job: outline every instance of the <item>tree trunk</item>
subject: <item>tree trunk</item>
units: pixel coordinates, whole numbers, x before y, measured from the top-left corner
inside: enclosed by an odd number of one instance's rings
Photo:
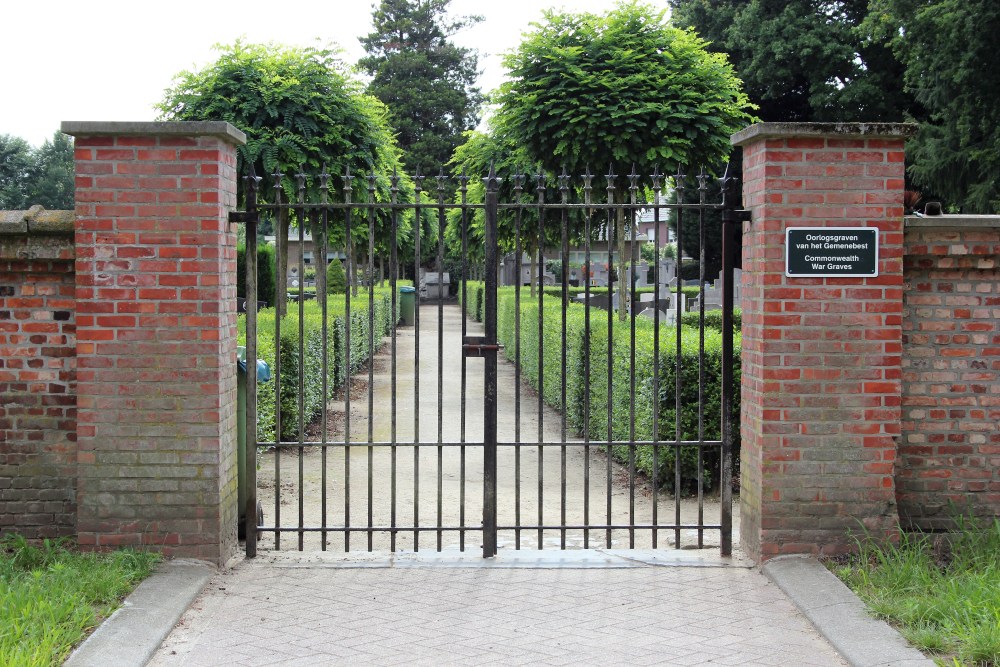
[[[625,270],[626,260],[625,255],[626,249],[625,228],[626,230],[625,215],[625,211],[619,208],[616,212],[617,220],[618,248],[618,287],[619,301],[618,312],[620,321],[625,321],[628,313],[627,302],[626,300],[631,291]]]
[[[276,311],[279,317],[283,317],[287,312],[287,264],[288,242],[289,218],[287,209],[281,208],[278,213],[276,234],[275,301]]]
[[[531,253],[529,263],[529,272],[530,294],[531,299],[536,297],[536,259],[534,253]],[[520,276],[518,276],[518,280],[520,280]]]
[[[326,260],[327,254],[327,246],[325,234],[321,223],[315,219],[311,221],[311,231],[315,253],[317,258],[316,287],[317,299],[322,299],[327,291],[327,264]]]

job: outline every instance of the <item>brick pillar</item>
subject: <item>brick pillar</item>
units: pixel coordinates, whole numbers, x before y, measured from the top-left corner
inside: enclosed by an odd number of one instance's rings
[[[242,133],[223,122],[136,123],[65,122],[61,130],[76,137],[76,253],[78,437],[78,540],[86,549],[131,545],[158,549],[168,555],[224,562],[236,549],[236,392],[235,233],[226,216],[236,202],[236,146],[246,141]]]
[[[744,226],[742,304],[741,537],[744,550],[757,561],[788,553],[834,554],[851,549],[850,534],[866,529],[878,536],[893,536],[897,523],[893,470],[900,425],[904,141],[912,127],[898,124],[792,124],[762,123],[734,135],[733,144],[743,148],[744,206],[752,210],[752,221]],[[785,275],[785,227],[873,227],[879,230],[878,277],[792,278]]]

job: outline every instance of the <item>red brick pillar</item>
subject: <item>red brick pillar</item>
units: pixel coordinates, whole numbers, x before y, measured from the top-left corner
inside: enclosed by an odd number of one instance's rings
[[[900,427],[904,142],[912,127],[898,124],[792,124],[762,123],[734,135],[733,144],[743,148],[744,206],[752,211],[752,221],[744,225],[742,302],[741,537],[744,550],[757,561],[787,553],[835,554],[851,548],[850,534],[866,530],[878,536],[893,536],[897,523],[893,470]],[[878,277],[786,277],[785,229],[789,227],[878,228]]]
[[[226,219],[236,202],[236,146],[246,140],[242,133],[223,122],[163,123],[112,123],[66,122],[63,131],[76,137],[76,254],[78,434],[77,532],[81,547],[100,548],[128,545],[156,548],[168,555],[200,558],[221,564],[236,549],[236,367],[235,230]]]

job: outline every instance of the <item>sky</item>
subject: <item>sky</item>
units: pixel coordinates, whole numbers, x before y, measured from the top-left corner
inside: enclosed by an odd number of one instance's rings
[[[200,69],[215,60],[214,44],[230,44],[239,38],[253,42],[308,46],[336,43],[344,49],[343,59],[352,64],[364,53],[357,39],[371,32],[372,0],[269,0],[173,0],[163,3],[122,0],[5,0],[3,10],[4,37],[0,40],[6,63],[0,71],[0,133],[21,137],[37,147],[59,129],[61,121],[155,121],[158,112],[153,108],[178,71]],[[603,13],[614,7],[616,0],[452,0],[451,9],[455,15],[479,14],[485,21],[454,36],[454,42],[480,51],[480,87],[486,92],[498,86],[504,77],[500,54],[516,47],[531,22],[541,20],[543,8],[556,8]],[[665,8],[667,0],[648,0],[648,4]]]

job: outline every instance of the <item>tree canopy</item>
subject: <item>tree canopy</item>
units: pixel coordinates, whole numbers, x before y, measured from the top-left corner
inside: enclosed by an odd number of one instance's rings
[[[908,155],[912,161],[909,172],[915,183],[970,213],[1000,213],[1000,72],[993,38],[1000,29],[1000,4],[993,0],[872,0],[872,12],[866,25],[873,37],[887,44],[905,67],[905,85],[927,113],[917,135],[908,145]]]
[[[463,133],[478,124],[482,96],[474,84],[478,74],[476,51],[455,45],[449,38],[461,30],[481,21],[481,17],[448,18],[450,0],[382,0],[372,11],[374,31],[360,40],[368,55],[359,61],[360,68],[373,78],[366,89],[388,107],[390,120],[396,131],[406,168],[426,174],[436,174],[450,158],[455,148],[461,143]]]
[[[50,140],[46,140],[41,147],[34,149],[22,138],[9,135],[0,135],[0,210],[22,210],[34,205],[40,205],[50,210],[69,210],[75,208],[74,153],[72,138],[57,131]]]
[[[669,0],[673,21],[680,26],[693,28],[710,43],[710,50],[727,53],[752,102],[759,106],[759,117],[765,121],[900,121],[913,101],[903,92],[902,67],[882,41],[868,39],[860,28],[868,14],[868,0]]]
[[[611,164],[618,174],[627,174],[633,164],[716,164],[730,152],[729,137],[751,121],[750,104],[724,54],[708,53],[705,42],[692,33],[670,26],[664,12],[636,2],[624,2],[605,15],[547,11],[543,19],[504,60],[510,76],[496,95],[497,111],[492,123],[498,132],[524,148],[531,158],[553,172],[564,168],[577,175],[587,168],[603,170]]]
[[[306,174],[306,190],[315,198],[321,185],[320,174],[325,165],[332,177],[329,183],[332,193],[343,189],[348,168],[353,175],[351,186],[354,202],[367,200],[370,175],[374,175],[375,200],[388,201],[391,196],[391,176],[401,169],[400,154],[387,119],[387,110],[380,101],[364,93],[360,83],[348,75],[346,66],[331,49],[285,47],[272,44],[248,44],[238,40],[234,45],[217,47],[221,56],[214,62],[199,72],[181,71],[159,105],[163,118],[170,120],[226,120],[247,134],[247,144],[239,148],[240,173],[246,161],[253,164],[256,174],[264,179],[261,195],[266,197],[272,192],[271,173],[281,173],[280,185],[288,202],[298,199],[297,173]],[[276,302],[284,308],[284,267],[289,219],[281,215],[276,226],[278,274]],[[376,249],[381,252],[389,247],[389,216],[382,214],[376,227]],[[345,224],[335,224],[330,227],[329,246],[344,247],[346,239]],[[352,230],[352,243],[359,247],[367,247],[367,225],[356,223]],[[401,174],[400,191],[405,198],[412,190],[411,182]],[[412,235],[405,219],[398,237],[403,242]],[[313,225],[313,238],[322,245],[321,229]],[[320,284],[325,280],[325,271],[318,273]]]

